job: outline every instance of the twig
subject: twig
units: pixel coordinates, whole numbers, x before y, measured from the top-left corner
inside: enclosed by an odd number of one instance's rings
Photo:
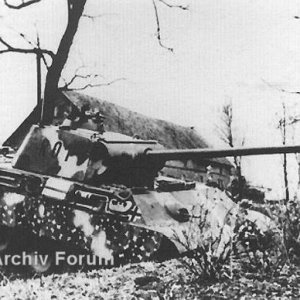
[[[189,8],[188,4],[187,6],[179,5],[175,5],[167,3],[165,0],[157,0],[159,1],[165,5],[170,8],[176,8],[184,10],[188,10]]]
[[[65,85],[62,89],[66,90],[71,88],[69,87],[73,84],[75,80],[79,78],[82,79],[95,78],[100,77],[104,77],[101,75],[95,74],[91,74],[85,75],[75,74],[68,83],[67,81]]]
[[[47,70],[49,70],[49,66],[45,56],[44,53],[41,53],[41,57]],[[36,32],[37,38],[36,36],[37,40],[36,44],[38,49],[40,49],[40,39],[38,31]]]
[[[0,43],[2,43],[6,48],[7,49],[0,50],[0,54],[8,53],[11,52],[29,54],[41,54],[41,53],[49,55],[52,59],[53,58],[55,54],[50,50],[40,48],[36,47],[28,49],[21,48],[17,48],[11,45],[2,38],[0,36]]]
[[[117,15],[119,14],[111,13],[105,13],[101,14],[95,15],[84,14],[81,16],[89,19],[92,19],[90,20],[94,21],[94,19],[103,17],[108,16]]]
[[[158,39],[159,44],[161,47],[166,49],[171,52],[175,51],[174,50],[173,48],[168,47],[163,44],[161,40],[160,27],[160,23],[158,11],[157,6],[155,2],[155,0],[152,0],[152,1],[154,8],[155,15],[157,28],[156,31],[157,41]]]
[[[92,74],[84,75],[79,73],[81,69],[86,68],[84,67],[86,66],[82,65],[75,70],[75,74],[68,82],[65,80],[64,79],[65,85],[62,87],[60,88],[63,90],[71,90],[70,86],[79,78],[82,79],[95,78],[93,79],[100,77],[104,78],[105,77],[99,74]]]
[[[282,118],[279,121],[278,127],[276,128],[281,128],[284,122],[285,122],[285,125],[289,126],[294,124],[300,121],[300,117],[298,116],[294,116],[296,117],[290,117],[289,120],[290,118],[289,122],[284,121]],[[282,88],[278,88],[278,87],[271,84],[262,78],[261,80],[269,87],[273,89],[276,89],[277,91],[292,94],[300,94],[300,92],[296,91],[288,91]]]
[[[281,92],[283,92],[291,94],[300,94],[300,92],[298,91],[289,91],[282,88],[280,88],[276,86],[271,84],[262,78],[261,80],[268,86],[271,88],[273,88]]]
[[[104,83],[100,83],[96,84],[90,83],[87,84],[82,87],[76,88],[69,88],[65,86],[61,88],[60,89],[60,90],[69,91],[73,91],[84,90],[90,87],[94,87],[109,86],[117,82],[122,80],[126,80],[126,78],[118,78],[109,82]]]

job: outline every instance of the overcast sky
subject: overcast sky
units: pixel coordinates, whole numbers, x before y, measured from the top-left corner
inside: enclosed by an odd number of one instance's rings
[[[276,88],[283,88],[289,91],[300,90],[299,72],[300,68],[300,20],[293,17],[300,14],[299,1],[269,0],[206,0],[168,1],[172,3],[182,3],[189,4],[189,11],[183,11],[158,4],[161,23],[161,38],[166,46],[174,48],[174,54],[160,47],[155,36],[156,26],[152,0],[87,0],[86,13],[102,16],[93,20],[86,18],[82,19],[64,75],[66,79],[70,78],[77,66],[86,65],[85,73],[93,72],[101,74],[98,82],[107,82],[119,78],[126,78],[107,87],[96,88],[85,92],[147,115],[187,126],[193,126],[213,145],[222,146],[216,135],[215,129],[223,103],[231,99],[234,107],[235,127],[239,135],[245,135],[246,146],[251,146],[280,144],[280,135],[275,125],[281,110],[281,104],[284,100],[291,112],[299,110],[296,103],[300,100],[299,96],[281,92]],[[0,137],[2,141],[31,110],[36,102],[35,79],[35,59],[27,55],[4,55],[0,57],[1,129]],[[45,1],[20,11],[9,11],[0,3],[0,34],[10,40],[13,44],[26,46],[16,32],[24,32],[33,40],[38,29],[42,45],[55,51],[66,23],[66,0]],[[279,190],[282,186],[282,171],[279,167],[280,157],[245,159],[245,169],[252,182],[272,186]],[[294,174],[295,170],[295,160],[292,154],[290,160]],[[300,143],[296,133],[294,143]]]

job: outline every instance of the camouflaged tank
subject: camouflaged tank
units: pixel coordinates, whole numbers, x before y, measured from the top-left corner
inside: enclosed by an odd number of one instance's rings
[[[227,197],[225,193],[217,189],[200,184],[156,176],[168,160],[199,159],[227,156],[299,152],[300,148],[295,146],[287,147],[218,150],[202,149],[178,150],[166,150],[154,140],[143,140],[112,132],[102,132],[68,126],[45,126],[33,125],[11,162],[0,165],[0,219],[2,226],[0,251],[8,245],[9,233],[18,227],[39,237],[48,238],[72,249],[79,249],[96,255],[102,265],[117,265],[129,262],[137,262],[151,259],[158,253],[169,256],[174,249],[180,253],[196,248],[202,242],[203,236],[199,231],[199,215],[203,206],[209,202],[211,214],[211,223],[230,224],[233,213],[227,214],[237,209],[236,204]]]

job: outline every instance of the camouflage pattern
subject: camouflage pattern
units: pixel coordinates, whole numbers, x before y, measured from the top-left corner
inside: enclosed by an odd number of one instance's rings
[[[157,177],[158,171],[163,168],[165,160],[146,155],[150,151],[162,153],[162,146],[154,141],[146,141],[110,132],[100,133],[85,129],[64,129],[53,126],[40,126],[34,125],[22,143],[11,164],[7,167],[0,166],[0,222],[7,227],[22,227],[39,236],[44,236],[72,247],[82,249],[99,257],[102,265],[114,265],[151,259],[161,246],[165,238],[172,242],[180,253],[193,249],[202,244],[206,237],[220,234],[220,229],[225,227],[223,241],[220,246],[225,245],[230,237],[237,212],[237,206],[223,192],[218,189],[199,184],[168,178]],[[203,207],[206,207],[205,214],[207,225],[204,235],[198,221],[203,218]]]
[[[109,132],[100,133],[84,129],[68,130],[63,130],[58,127],[52,126],[41,127],[37,126],[33,126],[25,139],[18,152],[13,163],[14,168],[36,173],[61,177],[91,184],[97,186],[103,183],[113,183],[126,185],[128,187],[152,186],[158,171],[163,167],[164,162],[153,159],[147,159],[144,155],[144,151],[163,148],[155,141],[146,141],[129,137],[121,134]]]
[[[2,224],[10,227],[21,226],[40,236],[43,236],[90,251],[102,259],[102,264],[109,265],[148,259],[154,251],[158,249],[161,239],[161,235],[145,228],[131,226],[142,223],[141,213],[134,202],[132,193],[123,187],[105,187],[97,188],[86,186],[66,180],[49,177],[34,177],[29,173],[16,174],[15,172],[1,170],[0,177],[10,182],[9,186],[1,180],[2,194],[0,205],[0,214]]]
[[[52,126],[45,127],[33,126],[13,159],[12,168],[0,168],[0,177],[1,194],[0,213],[2,224],[10,227],[21,226],[40,236],[44,236],[89,251],[100,257],[103,265],[109,265],[149,259],[160,247],[166,224],[173,226],[184,221],[177,218],[177,210],[183,208],[181,202],[189,195],[178,201],[183,195],[172,195],[168,192],[159,192],[159,184],[154,189],[154,178],[162,167],[161,162],[145,161],[138,156],[148,149],[158,149],[162,147],[154,141],[137,140],[129,137],[114,133],[99,134],[88,130],[65,130]],[[181,183],[180,189],[187,190],[192,188]],[[169,207],[165,204],[171,200],[173,204]],[[190,221],[187,217],[184,222]]]

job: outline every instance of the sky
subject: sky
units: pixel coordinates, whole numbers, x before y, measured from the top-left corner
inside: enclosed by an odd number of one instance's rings
[[[286,104],[289,114],[300,114],[300,110],[297,104],[300,100],[298,95],[280,92],[280,88],[289,91],[300,91],[299,73],[300,67],[300,20],[294,17],[300,15],[299,0],[187,0],[169,1],[169,3],[188,4],[190,10],[184,11],[157,3],[160,19],[162,43],[174,49],[173,53],[159,46],[156,36],[156,25],[152,0],[88,0],[85,13],[99,17],[92,19],[82,18],[63,76],[67,80],[72,77],[77,67],[85,65],[80,72],[98,74],[97,83],[103,83],[122,78],[113,84],[83,91],[86,93],[153,117],[167,120],[186,126],[192,126],[214,146],[223,147],[215,128],[220,124],[220,113],[222,106],[230,100],[233,105],[235,135],[239,138],[245,137],[245,146],[279,145],[282,141],[276,124],[282,113],[282,101]],[[5,54],[0,57],[0,98],[1,104],[0,119],[1,125],[0,142],[4,140],[32,109],[36,102],[35,58],[29,55]],[[0,34],[15,45],[28,46],[17,33],[22,32],[34,42],[38,30],[42,46],[55,51],[66,24],[66,0],[43,1],[21,11],[11,11],[0,4]],[[280,156],[244,158],[243,163],[246,176],[254,183],[272,187],[277,191],[281,191],[283,182]],[[295,155],[289,155],[290,184],[295,187],[298,182]],[[298,127],[289,129],[289,143],[300,143]],[[84,82],[77,82],[73,87],[80,87]]]

